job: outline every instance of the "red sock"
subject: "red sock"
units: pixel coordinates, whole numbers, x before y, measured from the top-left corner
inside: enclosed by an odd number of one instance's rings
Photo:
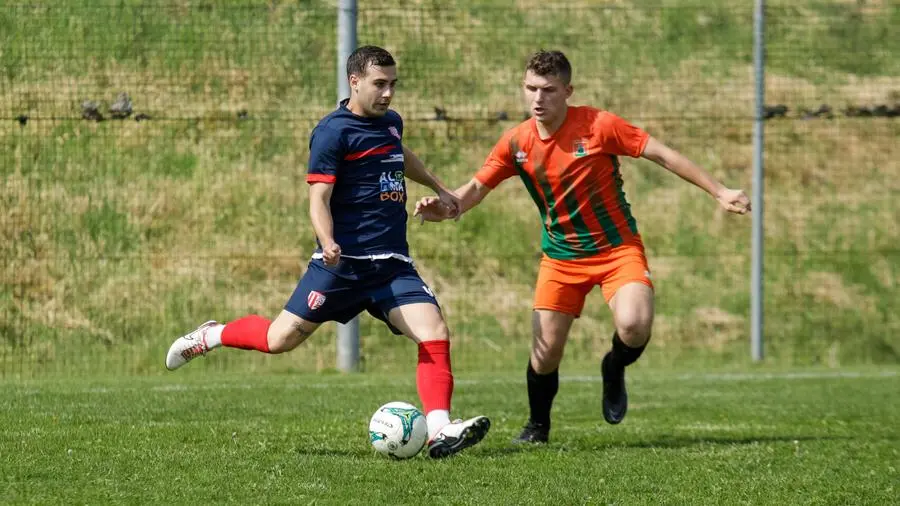
[[[418,344],[417,389],[426,415],[433,410],[450,410],[453,387],[453,379],[450,360],[450,341],[442,341],[429,341]]]
[[[251,350],[256,350],[267,353],[269,352],[269,348],[267,338],[267,333],[271,322],[268,320],[257,315],[250,315],[231,322],[227,324],[222,331],[221,340],[223,346]]]

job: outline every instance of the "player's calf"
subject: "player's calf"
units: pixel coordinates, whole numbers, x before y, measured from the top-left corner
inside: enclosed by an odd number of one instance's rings
[[[618,367],[613,365],[612,358],[612,352],[608,352],[603,360],[601,366],[603,382],[602,408],[604,419],[611,424],[618,424],[624,419],[628,407],[624,376],[624,367]]]
[[[602,402],[604,419],[611,424],[618,424],[623,420],[627,412],[628,400],[625,384],[625,368],[636,361],[644,351],[648,337],[643,340],[644,344],[639,347],[631,347],[625,344],[617,332],[613,335],[612,350],[605,355],[601,365],[601,369],[603,380],[603,395]]]

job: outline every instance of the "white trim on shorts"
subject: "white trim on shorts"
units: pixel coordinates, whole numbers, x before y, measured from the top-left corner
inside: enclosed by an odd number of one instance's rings
[[[361,256],[347,255],[341,255],[342,258],[347,258],[361,260],[372,260],[370,261],[389,259],[395,259],[414,265],[414,261],[410,257],[396,253],[382,253],[378,254],[366,255]],[[312,259],[323,259],[323,255],[320,251],[312,254]]]

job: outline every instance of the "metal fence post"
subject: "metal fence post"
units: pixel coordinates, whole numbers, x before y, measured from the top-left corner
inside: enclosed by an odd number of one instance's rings
[[[752,235],[751,311],[751,354],[753,361],[761,361],[763,357],[763,309],[764,305],[763,282],[763,248],[764,236],[763,232],[764,184],[763,172],[764,168],[763,153],[765,74],[765,44],[764,40],[765,20],[765,0],[756,0],[754,12],[754,51],[755,85],[755,108],[753,134],[753,156]]]
[[[337,103],[351,95],[346,73],[346,63],[348,58],[357,45],[357,0],[340,0],[338,7],[337,38]],[[350,372],[358,371],[360,353],[359,318],[358,316],[346,324],[337,324],[337,350],[336,365],[339,371]]]

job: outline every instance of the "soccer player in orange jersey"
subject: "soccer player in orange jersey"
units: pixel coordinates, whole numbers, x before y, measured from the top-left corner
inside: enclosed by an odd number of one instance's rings
[[[505,179],[518,176],[538,208],[542,222],[542,257],[534,299],[532,349],[526,375],[531,415],[516,442],[546,443],[549,435],[551,406],[558,389],[558,369],[571,325],[581,314],[586,295],[598,284],[613,314],[615,328],[611,349],[602,360],[603,391],[602,404],[605,421],[614,425],[622,421],[627,409],[624,369],[639,358],[650,337],[654,311],[653,287],[641,237],[624,194],[619,156],[647,158],[711,194],[725,210],[742,215],[750,211],[749,199],[742,190],[729,189],[685,157],[614,114],[597,108],[568,106],[567,99],[572,95],[571,66],[564,54],[558,51],[540,51],[531,56],[526,67],[523,85],[524,97],[532,117],[504,134],[472,180],[458,189],[462,213],[469,210]],[[417,203],[415,214],[428,221],[439,221],[455,216],[437,197],[425,197]]]

